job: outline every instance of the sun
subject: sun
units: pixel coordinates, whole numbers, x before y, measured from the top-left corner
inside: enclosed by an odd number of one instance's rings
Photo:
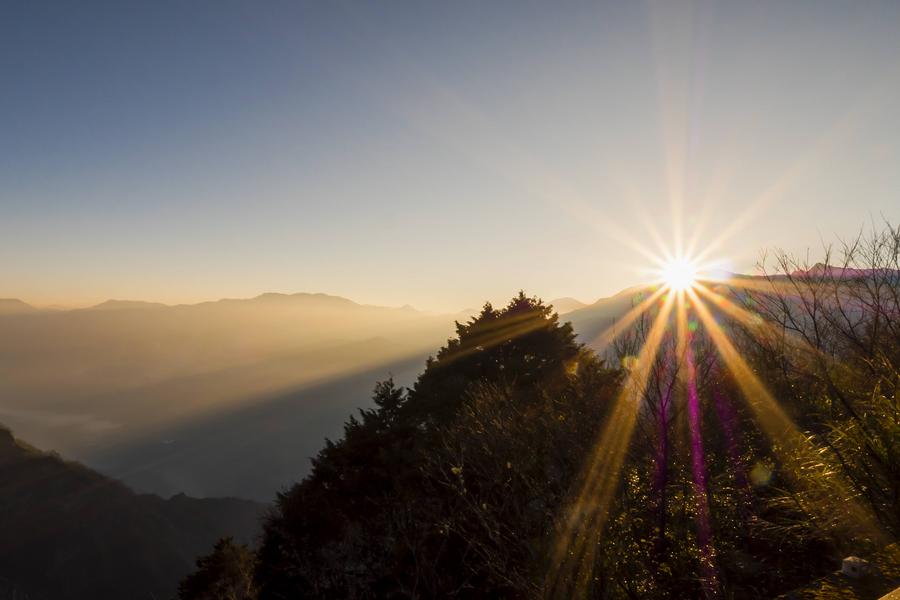
[[[698,273],[698,268],[693,262],[685,258],[679,258],[666,263],[661,270],[661,277],[666,286],[675,291],[684,291],[694,287]]]

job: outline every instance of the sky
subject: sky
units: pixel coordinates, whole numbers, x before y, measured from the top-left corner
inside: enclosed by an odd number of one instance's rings
[[[114,297],[178,303],[279,292],[327,292],[366,303],[448,311],[502,301],[521,289],[548,299],[568,295],[590,302],[646,279],[654,257],[694,244],[730,270],[751,272],[764,249],[778,247],[801,253],[885,219],[900,223],[900,2],[585,3],[178,1],[143,2],[4,2],[0,10],[0,295],[39,304],[86,305]]]

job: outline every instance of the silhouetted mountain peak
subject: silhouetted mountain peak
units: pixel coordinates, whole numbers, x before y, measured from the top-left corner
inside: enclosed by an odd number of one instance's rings
[[[40,451],[32,446],[16,438],[10,429],[0,423],[0,466],[14,462],[20,461],[28,457],[56,457],[57,455]]]
[[[11,314],[25,314],[37,312],[36,308],[16,298],[0,298],[0,315]]]
[[[561,315],[586,307],[588,305],[572,297],[560,297],[548,303],[552,305],[556,312]]]
[[[167,305],[160,303],[131,300],[121,300],[111,299],[86,309],[89,310],[129,310],[166,308]]]
[[[355,302],[343,297],[320,293],[310,293],[302,292],[290,294],[271,292],[267,292],[250,299],[255,302],[261,302],[310,305],[327,306],[360,306]]]
[[[876,275],[888,275],[899,276],[900,272],[890,269],[861,269],[843,266],[835,266],[819,262],[808,269],[797,269],[791,273],[791,277],[800,278],[816,278],[849,279],[872,277]]]
[[[16,443],[15,439],[10,430],[0,425],[0,451],[11,446],[14,446]]]

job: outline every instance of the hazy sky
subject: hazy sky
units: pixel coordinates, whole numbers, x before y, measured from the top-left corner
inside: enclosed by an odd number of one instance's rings
[[[521,288],[548,298],[567,295],[590,301],[644,279],[649,261],[634,245],[657,252],[653,229],[671,246],[679,220],[701,248],[721,235],[725,241],[714,254],[738,269],[751,269],[762,247],[777,245],[800,251],[834,235],[849,236],[872,219],[900,220],[900,10],[898,2],[571,3],[423,2],[153,2],[3,2],[0,13],[0,294],[38,303],[87,303],[111,297],[181,302],[275,291],[324,291],[364,302],[445,310],[502,300]]]

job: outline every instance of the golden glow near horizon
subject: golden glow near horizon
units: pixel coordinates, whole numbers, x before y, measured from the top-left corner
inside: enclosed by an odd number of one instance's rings
[[[239,2],[198,18],[209,30],[181,31],[173,44],[163,18],[141,20],[148,43],[121,53],[122,39],[86,28],[59,27],[48,39],[75,51],[71,84],[47,95],[45,78],[61,55],[51,51],[28,55],[34,64],[13,73],[3,115],[15,115],[16,128],[0,140],[12,161],[3,161],[0,255],[5,259],[0,295],[40,305],[90,306],[112,298],[182,304],[280,291],[333,293],[362,303],[450,312],[506,300],[522,287],[547,299],[568,296],[591,302],[634,284],[633,256],[646,263],[649,249],[678,248],[701,263],[711,254],[727,252],[740,272],[752,268],[761,247],[784,243],[797,253],[819,243],[822,232],[849,236],[873,214],[897,220],[900,171],[883,166],[900,148],[900,136],[892,135],[900,87],[896,3],[885,3],[856,17],[871,24],[873,35],[856,40],[861,27],[822,27],[846,22],[846,3],[788,3],[775,20],[791,26],[758,28],[773,16],[765,4],[645,3],[588,3],[561,13],[547,6],[511,13],[497,4],[474,13],[463,3],[440,3],[442,18],[398,6],[368,3],[349,12],[329,3],[280,3],[275,17],[248,24]],[[181,57],[235,67],[217,85],[202,85]],[[40,11],[22,2],[20,29],[49,27]],[[252,57],[228,39],[255,39]],[[113,88],[119,91],[115,109],[98,111]],[[123,7],[104,9],[104,17],[132,19]],[[762,36],[753,53],[746,52],[746,36]],[[785,85],[796,71],[804,73],[804,85]],[[132,68],[134,61],[161,66],[146,72]],[[10,55],[16,55],[17,36],[6,36]],[[174,94],[170,102],[153,101],[155,93]],[[839,41],[822,44],[826,30]],[[498,24],[514,33],[497,37]],[[614,56],[633,57],[627,67]]]

